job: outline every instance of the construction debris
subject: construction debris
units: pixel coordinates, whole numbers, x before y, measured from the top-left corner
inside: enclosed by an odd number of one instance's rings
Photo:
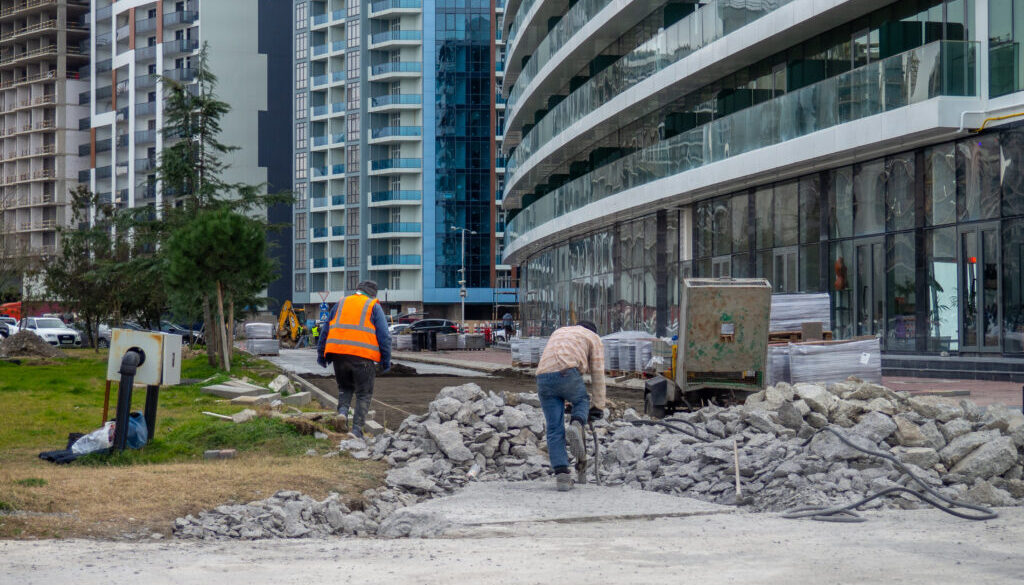
[[[819,429],[833,425],[858,445],[891,452],[944,496],[973,503],[998,506],[1024,504],[1024,414],[1000,406],[978,407],[969,401],[930,396],[914,396],[869,383],[850,381],[833,384],[778,384],[752,396],[745,405],[728,408],[711,407],[660,421],[646,420],[628,408],[619,420],[595,422],[601,454],[599,470],[603,482],[722,503],[737,503],[737,470],[744,504],[757,511],[781,511],[797,506],[847,503],[884,488],[910,483],[910,478],[889,462],[864,455]],[[397,431],[342,441],[338,449],[360,459],[386,460],[391,467],[383,487],[365,492],[366,504],[361,512],[342,512],[335,498],[320,502],[288,493],[243,506],[226,506],[177,520],[174,533],[185,538],[251,538],[335,535],[423,536],[442,528],[417,524],[406,515],[392,513],[418,501],[454,491],[470,481],[469,470],[479,468],[478,480],[529,480],[549,475],[543,419],[536,394],[496,394],[468,384],[441,390],[425,415],[408,417]],[[906,495],[871,501],[870,507],[918,508],[922,503]],[[329,508],[342,516],[327,518]]]
[[[51,345],[33,332],[26,330],[22,330],[0,341],[0,358],[17,357],[31,357],[54,358],[64,357],[64,353],[59,349]]]

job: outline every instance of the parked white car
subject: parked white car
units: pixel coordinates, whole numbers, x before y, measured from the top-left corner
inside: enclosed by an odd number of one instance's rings
[[[19,331],[19,327],[17,325],[17,320],[12,317],[0,316],[0,337],[5,337],[13,335]]]
[[[64,347],[82,347],[82,338],[79,332],[66,326],[60,319],[45,317],[29,317],[21,319],[21,328],[31,331],[53,346]]]

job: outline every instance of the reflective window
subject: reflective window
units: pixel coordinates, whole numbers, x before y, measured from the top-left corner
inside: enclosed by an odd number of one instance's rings
[[[829,197],[831,238],[837,238],[849,237],[853,235],[853,176],[852,167],[843,167],[829,172]]]
[[[1003,309],[1004,351],[1016,353],[1024,352],[1024,219],[1004,223],[1003,232],[1002,257],[1003,285]]]
[[[915,225],[915,159],[913,153],[906,153],[887,158],[885,162],[886,172],[886,192],[885,196],[886,206],[886,228],[891,231],[913,229]]]
[[[926,149],[924,154],[925,166],[924,180],[925,210],[926,225],[942,225],[956,222],[956,170],[954,145],[949,143],[932,147]]]
[[[964,140],[957,143],[956,171],[957,185],[957,210],[960,221],[983,219],[998,217],[1000,210],[1000,159],[999,136],[993,133]]]
[[[1004,217],[1024,215],[1024,131],[1018,130],[1012,130],[1001,133],[1000,138],[1001,162],[1003,166],[1002,179],[1002,213]]]
[[[887,350],[913,351],[916,347],[916,283],[914,233],[901,233],[888,236],[886,241],[889,266],[887,273],[887,314],[888,322],[885,346]]]
[[[884,232],[885,225],[884,221],[885,211],[884,197],[885,191],[885,173],[883,159],[854,166],[853,191],[853,207],[854,235],[866,235]]]

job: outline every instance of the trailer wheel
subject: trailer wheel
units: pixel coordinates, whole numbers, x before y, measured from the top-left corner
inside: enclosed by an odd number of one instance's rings
[[[666,416],[666,408],[664,405],[658,406],[653,403],[653,397],[651,393],[645,393],[644,407],[644,411],[647,415],[660,420]]]

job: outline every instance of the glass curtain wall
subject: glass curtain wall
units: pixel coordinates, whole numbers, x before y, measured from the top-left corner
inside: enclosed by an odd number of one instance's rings
[[[466,233],[465,247],[466,287],[471,288],[490,287],[490,207],[493,197],[490,185],[491,162],[490,157],[491,123],[490,116],[491,64],[490,47],[490,3],[486,0],[437,0],[436,5],[436,115],[436,218],[434,228],[437,248],[436,288],[458,288],[462,263],[462,234],[450,228],[468,228],[477,234]]]
[[[776,292],[830,292],[832,299],[832,327],[835,338],[879,335],[887,352],[989,355],[1024,354],[1024,125],[849,165],[698,202],[681,211],[665,210],[552,247],[530,258],[523,266],[523,310],[528,334],[540,335],[583,317],[599,323],[603,332],[637,329],[672,336],[678,328],[678,284],[681,277],[767,277]],[[692,259],[683,251],[692,246]],[[692,231],[685,227],[692,216]]]

